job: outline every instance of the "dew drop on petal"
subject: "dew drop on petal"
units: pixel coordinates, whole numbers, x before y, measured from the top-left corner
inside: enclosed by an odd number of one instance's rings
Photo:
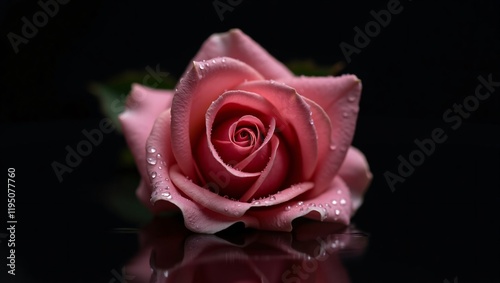
[[[271,201],[275,201],[276,199],[276,197],[274,196],[270,196],[269,199]]]
[[[301,206],[305,203],[303,201],[299,201],[297,204],[299,206]]]
[[[332,204],[335,205],[337,204],[337,201],[336,200],[332,200]]]
[[[335,150],[336,149],[336,145],[335,144],[331,144],[330,146],[330,150]]]
[[[154,170],[151,174],[151,178],[153,179],[156,178],[157,174]]]
[[[345,199],[341,199],[340,202],[340,204],[345,205],[346,204],[346,200]]]
[[[199,67],[202,71],[204,68],[203,64],[200,64]]]
[[[150,146],[148,146],[147,151],[150,153],[155,153],[156,151],[156,149],[154,147]]]
[[[157,162],[156,158],[148,157],[147,159],[147,163],[151,165],[155,165]]]
[[[340,210],[336,209],[335,211],[335,215],[338,215],[336,216],[340,215]]]
[[[289,205],[285,207],[286,212],[287,211],[291,210],[291,205],[290,207]]]
[[[356,97],[354,96],[349,96],[348,99],[349,102],[354,102],[356,99]]]
[[[346,118],[350,115],[346,112],[343,112],[342,115],[345,119]]]
[[[172,197],[171,193],[167,192],[163,192],[162,194],[161,192],[161,196],[162,196],[168,199],[171,199]]]

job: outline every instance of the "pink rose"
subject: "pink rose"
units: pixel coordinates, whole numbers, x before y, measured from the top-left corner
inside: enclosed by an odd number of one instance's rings
[[[372,177],[365,156],[351,145],[356,123],[361,90],[361,81],[354,75],[319,77],[296,76],[249,37],[237,28],[224,33],[214,34],[206,40],[180,79],[175,90],[158,90],[135,84],[128,98],[126,110],[120,115],[124,135],[133,154],[142,179],[137,190],[138,198],[155,213],[178,208],[182,212],[186,227],[195,232],[214,233],[241,221],[246,227],[268,230],[292,231],[292,220],[301,217],[347,225],[359,205]]]

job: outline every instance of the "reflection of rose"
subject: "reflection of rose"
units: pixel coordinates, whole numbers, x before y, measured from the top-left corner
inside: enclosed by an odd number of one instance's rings
[[[293,233],[265,231],[243,231],[243,233],[235,233],[231,236],[217,234],[211,235],[191,233],[181,228],[178,221],[174,219],[165,218],[155,220],[141,232],[141,249],[125,268],[124,273],[135,277],[134,282],[207,282],[292,282],[350,282],[349,277],[342,263],[342,258],[345,253],[360,255],[363,251],[368,238],[350,229],[335,233],[330,232],[336,228],[334,224],[322,223],[318,225],[298,224],[299,229]],[[177,227],[176,232],[172,231],[171,227]]]
[[[175,91],[151,89],[135,84],[129,97],[126,111],[120,115],[125,137],[133,153],[142,177],[137,193],[140,199],[154,212],[175,208],[182,211],[186,227],[195,232],[213,233],[224,229],[237,222],[242,222],[248,227],[267,230],[290,231],[292,219],[303,217],[347,225],[372,178],[364,154],[350,146],[355,128],[362,83],[353,74],[336,77],[297,77],[240,30],[234,29],[226,33],[213,35],[205,42],[179,81]]]

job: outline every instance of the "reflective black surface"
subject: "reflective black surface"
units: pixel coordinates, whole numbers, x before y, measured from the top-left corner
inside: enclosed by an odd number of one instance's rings
[[[208,35],[237,26],[254,38],[280,60],[313,59],[318,65],[329,66],[344,60],[342,73],[355,73],[364,84],[354,144],[366,154],[375,177],[363,205],[353,218],[354,228],[363,234],[359,245],[331,252],[326,260],[308,275],[307,282],[500,282],[500,234],[499,215],[500,129],[498,89],[467,113],[459,116],[442,116],[473,98],[481,77],[500,82],[498,1],[424,3],[420,1],[400,1],[403,9],[347,63],[340,47],[341,42],[354,44],[356,27],[363,28],[374,19],[371,11],[385,10],[390,1],[362,2],[358,1],[328,2],[270,1],[266,4],[243,0],[220,20],[212,0],[200,5],[179,1],[74,1],[66,3],[15,53],[7,34],[23,32],[23,17],[30,18],[42,8],[36,1],[3,1],[0,8],[1,48],[1,169],[16,168],[16,276],[7,275],[7,193],[1,193],[0,282],[131,282],[155,278],[168,282],[181,275],[204,276],[200,282],[208,282],[226,274],[232,278],[268,278],[268,282],[282,282],[281,277],[290,267],[302,265],[307,256],[316,257],[315,249],[322,246],[316,239],[320,234],[326,246],[347,232],[314,233],[310,238],[297,238],[297,234],[259,233],[235,227],[231,235],[212,236],[194,235],[186,231],[177,219],[154,220],[133,198],[138,179],[136,169],[130,165],[123,137],[117,130],[105,135],[101,143],[60,181],[50,165],[55,161],[65,162],[67,146],[75,147],[83,138],[82,130],[96,129],[104,116],[97,99],[88,90],[88,83],[106,81],[127,69],[141,70],[159,65],[174,78],[180,74]],[[401,161],[420,148],[414,140],[425,141],[440,127],[448,137],[441,143],[391,189],[385,174],[398,171]]]

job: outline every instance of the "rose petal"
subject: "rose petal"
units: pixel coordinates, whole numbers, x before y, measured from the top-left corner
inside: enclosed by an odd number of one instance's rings
[[[229,58],[216,58],[208,68],[203,62],[194,62],[190,71],[185,74],[178,85],[178,90],[175,95],[172,102],[172,144],[174,154],[182,171],[188,176],[193,179],[197,178],[196,170],[192,152],[193,141],[196,141],[200,133],[204,133],[205,119],[204,115],[212,101],[216,100],[225,90],[230,89],[240,84],[246,80],[259,80],[263,77],[249,66],[239,61]]]
[[[316,169],[318,158],[317,135],[311,115],[312,114],[309,106],[295,90],[286,85],[276,83],[272,81],[255,81],[244,83],[237,88],[251,92],[257,93],[263,97],[273,105],[276,110],[275,115],[279,115],[283,117],[288,124],[283,128],[278,129],[283,132],[289,128],[293,129],[294,137],[288,136],[283,139],[290,143],[290,148],[299,150],[299,158],[291,161],[302,165],[301,180],[309,180]]]
[[[169,108],[172,102],[173,92],[168,90],[150,88],[139,84],[133,84],[130,94],[127,98],[125,111],[120,114],[119,119],[128,147],[131,151],[141,177],[147,179],[146,168],[142,165],[146,164],[146,142],[157,116],[163,111]],[[144,192],[148,195],[151,191],[146,184],[140,183],[136,193],[140,200],[144,201]],[[145,203],[149,207],[149,195]]]
[[[348,149],[351,144],[354,135],[361,91],[362,86],[360,81],[355,75],[343,75],[338,77],[299,77],[279,80],[282,82],[296,89],[299,94],[312,100],[322,107],[324,111],[328,114],[332,126],[331,139],[331,153],[322,158],[317,167],[322,169],[315,172],[315,181],[318,185],[323,187],[317,190],[322,191],[325,186],[338,171],[344,159]]]
[[[357,210],[362,203],[364,194],[366,190],[369,186],[372,180],[373,176],[370,170],[370,168],[365,156],[360,150],[352,146],[349,149],[340,169],[338,172],[338,174],[343,180],[349,188],[351,192],[352,201],[354,210]]]
[[[330,184],[330,188],[319,195],[311,199],[307,199],[301,200],[299,196],[292,201],[283,203],[279,205],[262,210],[251,210],[247,212],[247,215],[254,217],[259,220],[259,226],[254,227],[258,229],[281,231],[292,231],[292,221],[297,218],[303,217],[321,221],[336,223],[341,227],[346,226],[350,223],[350,218],[353,213],[351,202],[349,189],[340,177],[336,177]]]
[[[275,136],[272,136],[271,141],[272,151],[269,161],[257,180],[255,182],[240,198],[241,201],[247,201],[253,198],[259,198],[276,192],[282,184],[288,172],[287,165],[289,163],[288,152],[283,146],[280,147],[279,139]]]
[[[175,165],[171,167],[169,174],[174,190],[170,190],[169,192],[177,194],[183,194],[176,197],[172,194],[170,201],[176,204],[181,197],[189,200],[196,204],[197,206],[205,208],[222,216],[237,219],[245,216],[248,211],[251,207],[265,207],[279,204],[287,201],[313,188],[313,183],[305,183],[297,184],[287,189],[266,198],[253,201],[252,203],[242,202],[223,197],[199,186],[183,176],[178,166]],[[250,222],[244,222],[248,224]],[[160,196],[155,197],[160,198]]]
[[[264,76],[267,79],[273,79],[291,77],[294,75],[284,64],[277,60],[271,55],[260,45],[239,29],[235,28],[223,33],[216,33],[210,36],[202,45],[200,49],[193,59],[195,61],[209,60],[215,57],[229,57],[240,60],[251,66]]]

